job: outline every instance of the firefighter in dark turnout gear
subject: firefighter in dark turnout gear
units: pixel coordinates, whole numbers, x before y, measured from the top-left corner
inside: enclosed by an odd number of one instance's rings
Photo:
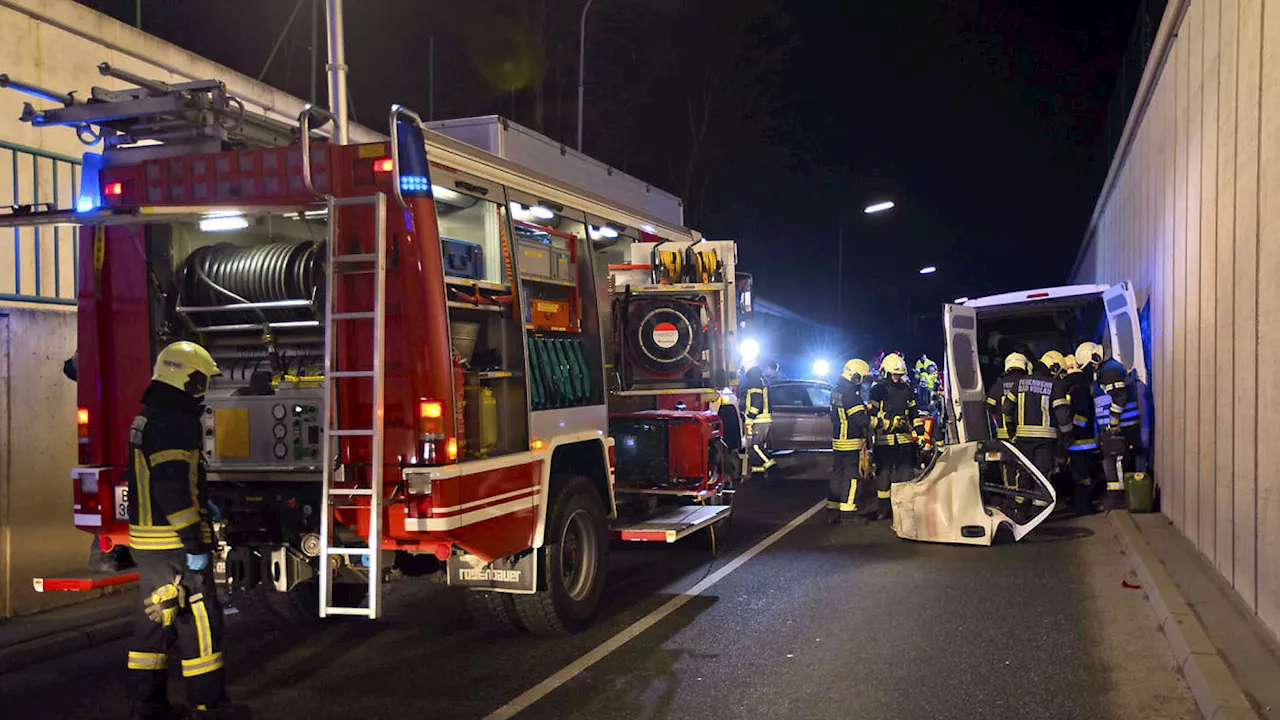
[[[1137,403],[1137,394],[1128,385],[1128,373],[1123,365],[1112,357],[1103,361],[1103,348],[1096,343],[1089,342],[1080,344],[1075,357],[1079,364],[1094,371],[1094,385],[1095,417],[1097,423],[1106,481],[1106,492],[1103,503],[1105,509],[1118,509],[1126,506],[1124,483],[1124,473],[1134,471],[1133,460],[1137,449],[1140,445],[1140,415]]]
[[[1066,395],[1065,384],[1052,377],[1047,368],[1038,362],[1031,374],[1018,380],[1014,387],[1006,393],[1002,405],[1006,426],[1015,446],[1047,480],[1051,477],[1054,459],[1060,441],[1071,429],[1070,403]],[[1040,486],[1029,472],[1019,468],[1017,475],[1017,488],[1021,493],[1039,490]],[[1048,500],[1034,497],[1031,502],[1031,515],[1048,505]],[[1026,496],[1019,495],[1014,498],[1025,517],[1029,517]]]
[[[830,481],[827,506],[830,522],[843,522],[866,517],[866,513],[874,513],[874,505],[867,492],[873,486],[868,482],[863,482],[860,466],[861,455],[866,447],[867,415],[861,392],[861,383],[872,374],[869,365],[861,359],[851,359],[845,365],[840,378],[830,396],[830,416],[832,428],[833,475]]]
[[[917,404],[914,391],[906,381],[907,369],[901,356],[895,353],[885,357],[881,365],[882,380],[873,385],[869,395],[868,410],[871,430],[874,434],[874,458],[876,467],[877,519],[887,519],[891,512],[890,491],[892,484],[910,481],[916,454],[916,446],[913,434]]]
[[[745,430],[749,437],[748,452],[748,467],[751,476],[767,477],[767,473],[777,463],[770,455],[771,418],[769,393],[770,381],[778,372],[778,363],[772,361],[764,371],[760,366],[753,366],[746,372],[745,379],[746,391]]]
[[[1099,444],[1095,415],[1092,385],[1073,355],[1068,355],[1064,357],[1066,391],[1072,414],[1072,433],[1067,449],[1068,460],[1073,480],[1074,491],[1072,504],[1074,512],[1081,514],[1088,512],[1093,494],[1092,468],[1098,454]]]
[[[987,393],[986,401],[988,410],[995,433],[994,437],[998,440],[1012,441],[1005,423],[1003,408],[1003,400],[1006,394],[1014,388],[1019,380],[1027,376],[1031,369],[1031,363],[1025,355],[1019,352],[1014,352],[1007,355],[1004,362],[1005,374],[991,386]],[[999,484],[1008,490],[1012,490],[1016,484],[1014,474],[1007,463],[1002,463],[998,466]],[[1012,497],[1002,495],[995,504],[1004,509],[1012,510]],[[987,481],[995,483],[997,478],[991,477]]]
[[[201,459],[202,430],[200,419],[202,400],[210,378],[221,373],[211,356],[198,344],[183,341],[167,346],[157,357],[152,381],[141,399],[143,408],[132,423],[129,440],[130,466],[126,472],[129,495],[130,546],[138,566],[143,607],[137,617],[128,656],[133,719],[170,718],[175,711],[167,701],[168,655],[176,644],[181,651],[181,668],[194,718],[244,717],[244,708],[230,705],[226,697],[222,650],[222,612],[217,600],[211,561],[213,542],[209,503]]]

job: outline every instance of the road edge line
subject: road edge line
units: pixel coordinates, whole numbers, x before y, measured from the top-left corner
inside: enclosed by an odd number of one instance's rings
[[[1153,613],[1205,720],[1258,720],[1258,716],[1250,704],[1243,690],[1209,638],[1201,622],[1160,560],[1145,539],[1127,510],[1114,510],[1106,513],[1121,548],[1138,577]]]
[[[587,653],[486,716],[483,720],[506,720],[515,716],[569,681],[678,609],[794,530],[826,506],[826,499],[817,503],[713,573],[616,634]]]

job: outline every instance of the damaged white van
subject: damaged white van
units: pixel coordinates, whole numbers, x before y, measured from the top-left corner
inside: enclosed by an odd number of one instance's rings
[[[924,541],[990,545],[1001,527],[1006,527],[1017,541],[1050,516],[1057,496],[1052,484],[1009,442],[994,439],[985,402],[988,387],[1003,375],[1003,358],[1015,350],[1035,359],[1052,348],[1067,353],[1085,341],[1098,342],[1133,374],[1140,388],[1146,388],[1147,370],[1135,296],[1129,282],[1113,285],[1078,285],[993,295],[943,307],[946,338],[945,381],[947,400],[945,407],[948,445],[916,480],[892,487],[893,528],[900,537]],[[1021,523],[1000,509],[1009,492],[997,481],[1002,463],[1032,474],[1040,487],[1039,492],[1018,494],[1048,501],[1048,507]]]

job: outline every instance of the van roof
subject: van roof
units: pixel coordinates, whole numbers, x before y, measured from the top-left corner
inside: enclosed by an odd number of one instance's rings
[[[983,308],[1076,297],[1098,295],[1112,286],[1097,284],[1054,287],[998,294],[969,300],[963,303],[963,306],[973,308]]]

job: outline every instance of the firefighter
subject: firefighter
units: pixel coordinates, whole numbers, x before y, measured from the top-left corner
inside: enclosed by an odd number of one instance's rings
[[[893,353],[886,356],[881,364],[882,379],[873,386],[869,395],[868,412],[871,428],[874,434],[877,497],[878,503],[876,519],[886,519],[891,515],[890,491],[892,484],[909,481],[915,458],[915,444],[913,436],[917,403],[913,392],[906,380],[907,368],[901,354]]]
[[[1050,375],[1057,379],[1064,379],[1066,375],[1065,362],[1065,356],[1056,350],[1049,350],[1041,356],[1040,361],[1047,369]]]
[[[1128,387],[1126,370],[1120,362],[1113,358],[1103,360],[1104,350],[1098,343],[1086,342],[1077,347],[1076,360],[1081,366],[1092,370],[1094,374],[1095,417],[1103,459],[1103,467],[1106,478],[1106,492],[1103,503],[1104,509],[1120,509],[1126,506],[1124,483],[1124,473],[1134,469],[1132,464],[1136,449],[1140,446],[1140,417],[1136,394]]]
[[[776,463],[769,453],[771,422],[769,391],[771,379],[777,376],[780,365],[775,361],[767,364],[765,368],[756,365],[749,368],[745,376],[746,394],[745,428],[749,437],[748,462],[749,473],[753,476],[759,475],[764,479],[768,477],[768,472]]]
[[[1089,510],[1093,493],[1092,467],[1097,457],[1099,444],[1091,383],[1073,354],[1064,357],[1066,391],[1072,414],[1072,434],[1067,448],[1068,462],[1073,482],[1073,510],[1078,514],[1086,514]]]
[[[152,381],[140,400],[143,407],[130,426],[130,465],[126,472],[129,496],[130,545],[139,570],[143,604],[127,654],[133,718],[147,720],[182,716],[167,701],[168,655],[175,645],[182,651],[181,667],[193,718],[245,718],[243,706],[231,705],[226,697],[222,650],[222,612],[216,597],[211,560],[213,539],[207,491],[201,459],[202,430],[199,418],[209,379],[221,372],[211,356],[200,345],[182,340],[161,350],[155,363]]]
[[[1065,384],[1054,379],[1043,363],[1037,363],[1029,375],[1022,377],[1004,396],[1002,406],[1006,428],[1015,446],[1047,480],[1051,476],[1060,436],[1064,436],[1071,428],[1070,401],[1066,398]],[[1029,472],[1020,468],[1017,474],[1017,488],[1020,493],[1039,490],[1039,486]],[[1015,501],[1025,518],[1027,510],[1027,496],[1020,494],[1015,496]],[[1048,505],[1048,500],[1033,497],[1031,514]]]
[[[987,392],[986,401],[990,418],[995,431],[994,437],[998,440],[1011,440],[1005,422],[1003,411],[1003,398],[1017,383],[1022,378],[1027,376],[1031,368],[1030,360],[1021,352],[1013,352],[1004,357],[1004,375],[991,385]],[[1015,484],[1008,465],[1002,463],[999,468],[1001,485],[1008,490],[1012,490]],[[1006,496],[999,505],[1006,506],[1009,500]]]
[[[860,460],[866,445],[867,415],[861,391],[861,383],[872,374],[869,365],[861,359],[852,359],[845,364],[840,379],[831,393],[830,412],[832,427],[833,476],[830,481],[827,506],[830,523],[867,520],[866,513],[873,512],[874,505],[866,495],[872,484],[861,481]]]

